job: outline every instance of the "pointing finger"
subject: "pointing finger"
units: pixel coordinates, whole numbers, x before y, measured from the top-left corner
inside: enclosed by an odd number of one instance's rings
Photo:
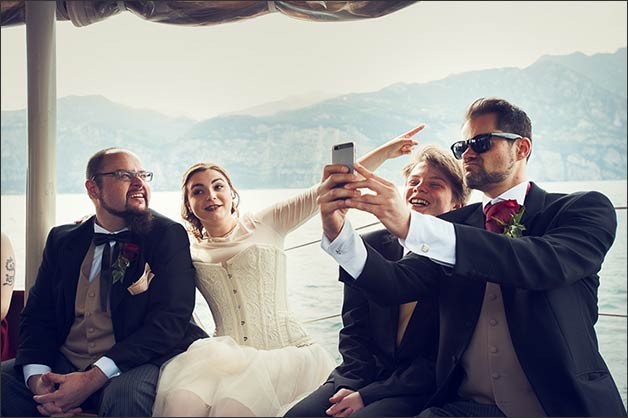
[[[426,125],[424,124],[419,124],[419,125],[412,129],[401,135],[401,137],[405,138],[409,138],[413,136],[417,133],[424,129]]]

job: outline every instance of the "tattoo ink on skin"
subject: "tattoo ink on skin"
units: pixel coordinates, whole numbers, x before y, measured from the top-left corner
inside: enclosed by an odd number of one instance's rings
[[[6,260],[5,264],[6,274],[4,282],[3,281],[2,286],[12,286],[14,282],[15,274],[15,264],[13,259],[10,255]]]

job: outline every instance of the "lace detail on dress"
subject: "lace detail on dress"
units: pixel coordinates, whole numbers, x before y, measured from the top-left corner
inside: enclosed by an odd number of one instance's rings
[[[285,260],[285,254],[274,246],[259,244],[253,244],[222,264],[193,261],[197,272],[197,286],[207,301],[216,324],[216,336],[228,335],[240,344],[262,349],[270,349],[308,344],[312,341],[300,324],[296,321],[288,310],[287,303]]]

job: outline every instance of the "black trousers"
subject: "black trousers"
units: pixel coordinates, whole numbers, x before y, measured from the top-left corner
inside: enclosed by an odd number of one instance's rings
[[[423,408],[425,397],[402,396],[386,398],[373,402],[349,416],[356,417],[413,416],[419,413]],[[336,393],[335,386],[333,383],[325,383],[293,407],[286,413],[285,417],[329,417],[325,412],[331,405],[328,399]]]
[[[488,404],[481,404],[471,400],[458,400],[448,403],[447,403],[440,407],[431,407],[422,411],[418,416],[421,417],[500,417],[505,417],[505,415],[496,405]]]
[[[81,406],[84,410],[97,411],[99,416],[151,416],[159,373],[159,367],[151,364],[146,364],[130,370],[110,379],[105,385],[86,400]],[[2,416],[41,416],[36,408],[37,404],[33,399],[33,394],[25,384],[23,374],[14,368],[14,360],[9,360],[1,363],[2,374],[1,387],[1,404]],[[51,371],[61,374],[73,373],[77,370],[60,352]]]

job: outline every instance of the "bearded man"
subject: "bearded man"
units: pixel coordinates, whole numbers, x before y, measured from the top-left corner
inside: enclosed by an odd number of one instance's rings
[[[319,197],[324,234],[322,247],[344,268],[340,279],[360,289],[378,304],[387,305],[434,299],[438,304],[439,332],[436,365],[436,391],[419,416],[626,416],[626,411],[616,385],[600,353],[594,326],[598,317],[597,293],[600,281],[598,274],[605,256],[615,239],[617,224],[615,209],[607,197],[596,191],[567,194],[546,192],[527,178],[527,162],[532,150],[532,122],[523,110],[500,98],[480,98],[468,108],[462,128],[462,139],[451,145],[453,156],[461,161],[467,186],[483,193],[483,202],[472,204],[437,217],[410,211],[393,184],[356,165],[356,170],[364,179],[353,177],[345,167],[326,166]],[[389,261],[357,236],[344,216],[349,207],[373,213],[411,253],[399,261]],[[376,193],[359,193],[365,187]]]
[[[16,358],[2,363],[2,416],[75,415],[87,410],[97,411],[99,416],[150,416],[152,409],[160,366],[171,357],[186,350],[191,342],[207,335],[191,322],[195,294],[194,271],[190,256],[188,235],[181,225],[149,209],[151,172],[144,169],[138,157],[130,151],[118,148],[109,148],[97,152],[87,163],[85,187],[97,213],[85,222],[55,227],[49,233],[35,284],[30,291],[20,322],[20,342]]]

